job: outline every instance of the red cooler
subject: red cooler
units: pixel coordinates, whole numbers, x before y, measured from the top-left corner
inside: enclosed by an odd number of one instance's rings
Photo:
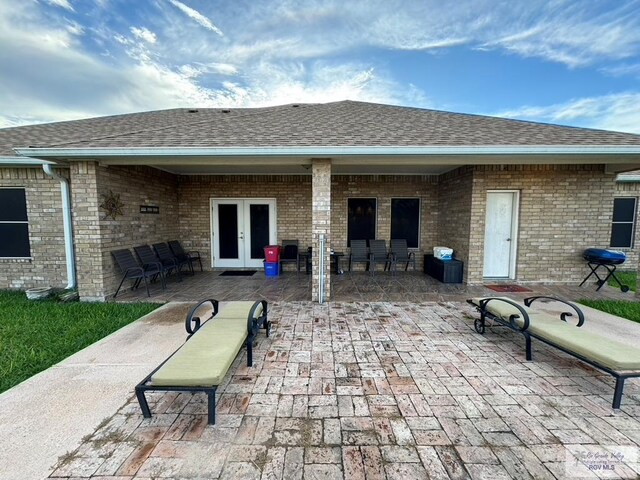
[[[278,245],[269,245],[264,248],[265,258],[265,262],[272,263],[279,263],[281,247]]]

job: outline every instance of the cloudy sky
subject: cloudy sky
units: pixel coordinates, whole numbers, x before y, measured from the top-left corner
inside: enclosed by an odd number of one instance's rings
[[[324,102],[349,99],[499,116],[640,133],[640,0],[429,0],[308,0],[0,0],[0,127],[173,107],[234,107],[263,106],[299,102]]]

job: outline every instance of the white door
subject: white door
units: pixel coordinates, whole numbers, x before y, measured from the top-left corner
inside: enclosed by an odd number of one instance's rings
[[[483,276],[489,278],[515,278],[515,263],[517,247],[517,220],[519,196],[519,191],[496,191],[487,193],[485,229],[484,246],[484,267]]]
[[[276,243],[275,199],[211,199],[212,246],[212,267],[232,268],[257,267],[262,267],[264,258],[264,246]]]

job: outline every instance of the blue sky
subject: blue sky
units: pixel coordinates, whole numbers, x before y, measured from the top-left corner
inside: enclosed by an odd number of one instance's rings
[[[323,102],[351,99],[640,133],[640,0],[461,0],[451,1],[251,0],[217,1],[191,0],[0,0],[0,127],[176,107],[249,107],[301,102]]]

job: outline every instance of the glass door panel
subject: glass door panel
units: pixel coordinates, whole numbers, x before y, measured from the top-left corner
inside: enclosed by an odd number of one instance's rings
[[[220,204],[218,207],[218,225],[219,259],[239,259],[238,227],[238,204]]]
[[[250,204],[249,209],[249,213],[250,249],[250,259],[264,259],[264,247],[270,244],[270,220],[269,216],[270,209],[268,204]]]

